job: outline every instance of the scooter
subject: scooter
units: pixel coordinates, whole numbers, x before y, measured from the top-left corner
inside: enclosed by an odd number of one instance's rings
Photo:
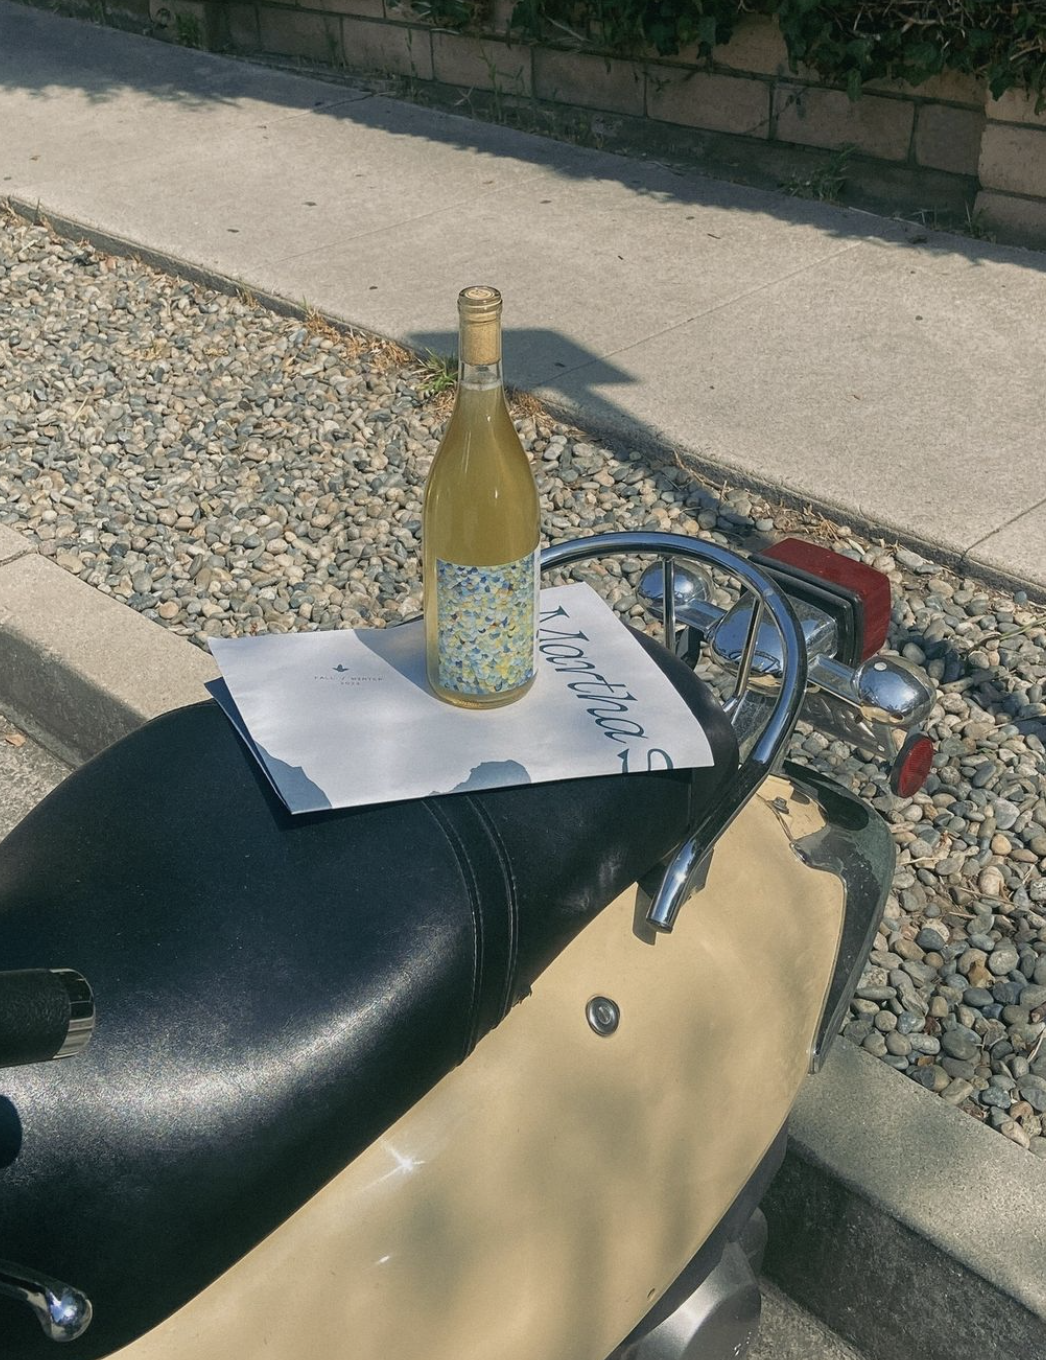
[[[0,1351],[7,1360],[46,1360],[58,1341],[83,1360],[335,1360],[718,1360],[745,1355],[759,1323],[758,1269],[766,1227],[757,1206],[783,1155],[789,1110],[806,1075],[824,1062],[874,937],[894,870],[893,843],[879,814],[835,782],[785,758],[798,720],[890,762],[894,790],[910,797],[928,773],[933,747],[917,730],[935,700],[929,681],[905,662],[879,654],[891,612],[887,578],[842,556],[792,539],[751,557],[673,534],[605,534],[548,548],[542,568],[559,573],[591,559],[652,554],[639,594],[665,640],[635,633],[704,726],[715,760],[709,769],[645,771],[291,818],[214,702],[160,716],[72,774],[0,845],[0,938],[9,972],[0,978],[0,1203]]]

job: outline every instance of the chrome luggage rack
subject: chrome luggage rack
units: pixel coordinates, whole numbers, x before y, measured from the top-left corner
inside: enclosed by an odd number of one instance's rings
[[[761,695],[760,729],[746,755],[724,784],[715,805],[697,820],[690,833],[670,858],[647,913],[647,921],[656,931],[671,932],[681,906],[697,885],[714,846],[765,779],[783,759],[807,692],[807,654],[803,632],[793,606],[776,583],[744,558],[718,545],[669,533],[640,531],[604,534],[557,544],[541,552],[542,573],[570,566],[595,558],[618,555],[654,555],[661,559],[661,609],[665,646],[677,653],[676,560],[688,560],[728,574],[738,580],[754,600],[739,659],[733,693],[724,706],[736,729],[741,723],[762,624],[771,623],[780,641],[780,677],[773,697]]]

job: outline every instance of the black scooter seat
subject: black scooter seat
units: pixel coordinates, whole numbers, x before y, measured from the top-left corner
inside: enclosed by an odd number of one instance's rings
[[[0,937],[4,967],[67,966],[82,970],[95,988],[99,1019],[92,1046],[73,1062],[0,1072],[0,1255],[69,1281],[93,1299],[96,1319],[74,1349],[81,1360],[109,1354],[157,1324],[226,1269],[318,1190],[468,1054],[586,922],[681,842],[694,815],[737,766],[737,742],[721,710],[688,668],[644,638],[706,728],[716,761],[714,768],[566,781],[297,818],[289,817],[218,707],[208,702],[170,713],[134,733],[72,775],[0,845]],[[7,1360],[44,1360],[53,1351],[27,1310],[0,1298],[0,1351]]]

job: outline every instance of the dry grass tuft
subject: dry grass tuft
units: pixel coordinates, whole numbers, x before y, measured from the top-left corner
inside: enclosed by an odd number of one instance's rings
[[[340,348],[349,362],[363,361],[375,372],[383,375],[393,370],[407,368],[415,362],[416,356],[396,342],[334,321],[313,308],[306,306],[304,310],[304,324],[309,333],[331,342]]]
[[[509,387],[506,392],[509,407],[513,416],[518,419],[534,419],[549,418],[546,409],[541,401],[532,394],[522,389]]]

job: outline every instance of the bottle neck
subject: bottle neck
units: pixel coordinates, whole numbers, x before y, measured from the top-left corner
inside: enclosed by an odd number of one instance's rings
[[[502,387],[500,302],[495,306],[480,311],[465,309],[460,311],[459,352],[459,391],[463,393],[491,391]]]
[[[459,393],[490,391],[503,388],[502,366],[500,361],[481,364],[466,362],[463,358],[459,363]]]

